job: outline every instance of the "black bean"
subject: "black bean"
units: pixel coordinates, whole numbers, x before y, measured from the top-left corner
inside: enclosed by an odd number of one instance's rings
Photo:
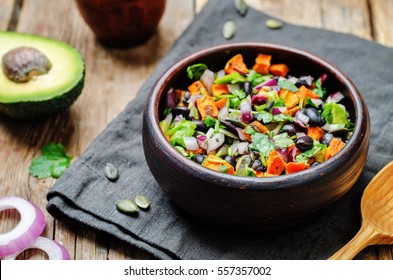
[[[302,151],[306,151],[310,150],[313,146],[314,140],[309,136],[303,136],[299,138],[298,137],[295,141],[295,144],[298,149]]]
[[[280,133],[285,133],[285,132],[290,136],[291,136],[295,135],[297,131],[295,125],[291,124],[286,124],[281,128]]]
[[[297,81],[295,85],[298,87],[301,87],[302,85],[308,87],[310,87],[313,81],[313,78],[310,76],[300,76]]]
[[[308,124],[311,126],[323,126],[324,124],[322,119],[318,111],[314,108],[302,108],[301,112],[310,118]]]
[[[236,136],[237,134],[236,126],[231,123],[231,122],[224,120],[220,120],[220,124],[224,125],[227,129],[229,131],[235,134]]]
[[[192,122],[196,124],[197,128],[196,126],[196,129],[203,132],[207,132],[209,128],[207,127],[206,126],[202,120],[192,120]]]
[[[252,165],[252,168],[257,171],[262,171],[263,167],[261,161],[257,159],[255,160],[254,161]]]
[[[252,88],[252,83],[248,81],[244,83],[242,89],[243,87],[244,92],[248,95],[251,95],[253,87]]]
[[[185,106],[178,106],[172,109],[172,113],[176,116],[177,115],[182,115],[184,118],[189,119],[189,115],[190,113],[189,109]]]
[[[329,146],[331,141],[332,141],[334,137],[333,134],[329,133],[325,133],[321,140],[321,143],[326,145]]]
[[[226,161],[234,167],[236,166],[236,162],[234,158],[235,157],[229,156],[225,156],[224,160]]]
[[[205,156],[206,155],[200,154],[196,154],[194,157],[194,161],[198,163],[198,164],[202,164],[203,160],[204,162]]]

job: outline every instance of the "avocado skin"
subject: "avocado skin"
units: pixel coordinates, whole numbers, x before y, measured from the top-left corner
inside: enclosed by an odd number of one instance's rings
[[[83,73],[82,77],[78,83],[69,91],[57,97],[48,100],[29,102],[4,103],[0,103],[0,112],[8,116],[16,119],[27,120],[31,120],[43,118],[53,114],[57,113],[66,109],[71,106],[74,102],[78,98],[82,91],[84,86],[84,81],[85,73]]]

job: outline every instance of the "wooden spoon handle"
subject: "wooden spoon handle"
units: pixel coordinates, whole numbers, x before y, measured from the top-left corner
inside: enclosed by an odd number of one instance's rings
[[[363,249],[369,245],[371,245],[375,239],[378,233],[372,228],[364,224],[363,224],[361,228],[357,234],[343,247],[328,259],[331,260],[348,260],[352,259]]]

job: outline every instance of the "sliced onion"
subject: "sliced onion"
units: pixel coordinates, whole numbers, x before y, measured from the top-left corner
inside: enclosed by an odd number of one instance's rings
[[[227,86],[229,93],[231,93],[235,91],[240,90],[240,85],[238,84],[227,84]]]
[[[214,72],[208,69],[206,69],[200,78],[200,80],[207,90],[210,96],[211,94],[212,96],[212,86],[214,82]]]
[[[21,217],[19,223],[10,231],[6,233],[0,234],[0,257],[2,257],[19,252],[32,244],[35,239],[41,234],[45,227],[46,223],[43,212],[36,206],[23,198],[17,197],[4,197],[0,199],[0,211],[8,209],[15,209],[19,212]]]
[[[232,155],[233,155],[237,154],[235,153],[238,152],[238,147],[241,142],[237,140],[235,140],[232,145]]]
[[[287,108],[285,107],[274,107],[272,110],[272,114],[275,115],[281,114],[287,111]]]
[[[274,91],[278,93],[281,89],[279,86],[272,86],[271,88],[270,86],[270,91]]]
[[[214,150],[215,150],[221,146],[224,142],[225,140],[225,136],[223,133],[219,133],[215,135],[210,139],[208,140],[207,145],[207,153],[209,153]]]
[[[170,125],[172,121],[173,117],[173,114],[171,113],[169,113],[165,118],[164,120]]]
[[[241,118],[242,122],[248,123],[252,118],[252,112],[251,103],[249,99],[242,101],[240,105],[241,114]]]
[[[224,120],[228,118],[229,111],[228,107],[225,106],[219,111],[218,116],[220,120]]]
[[[26,247],[22,250],[33,249],[39,249],[47,253],[49,260],[71,260],[70,255],[66,248],[56,241],[43,237],[37,237],[39,238],[35,239],[33,243],[27,247]],[[20,251],[16,253],[15,253],[4,258],[2,259],[5,260],[15,260],[17,256],[22,252]]]
[[[168,108],[172,108],[176,107],[176,93],[174,89],[172,88],[170,88],[167,93],[166,98],[166,107]]]
[[[187,150],[194,151],[199,149],[198,143],[196,138],[191,136],[184,136],[183,139],[185,145]]]
[[[212,136],[214,134],[214,130],[211,126],[211,129],[210,127],[206,134],[207,140],[209,140]]]
[[[288,160],[288,157],[287,148],[283,149],[276,149],[278,153],[278,154],[287,164]]]
[[[337,103],[341,101],[344,97],[344,96],[341,92],[337,91],[339,92],[336,92],[328,96],[327,100],[326,98],[326,103],[333,103],[331,102]]]
[[[254,89],[258,91],[263,87],[266,86],[277,86],[277,80],[275,79],[271,79],[267,81],[266,81],[255,86]]]
[[[199,146],[200,147],[206,150],[207,148],[207,139],[206,135],[200,135],[196,137],[197,142]]]
[[[298,78],[294,77],[293,77],[286,79],[294,84],[296,84],[298,82]]]
[[[239,154],[243,154],[247,153],[247,149],[249,144],[248,142],[240,142],[237,147],[237,149],[239,153]]]
[[[296,134],[296,138],[299,138],[305,136],[307,135],[303,132],[297,132]]]

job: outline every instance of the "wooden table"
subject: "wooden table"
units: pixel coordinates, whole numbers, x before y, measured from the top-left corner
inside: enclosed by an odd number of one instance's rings
[[[82,95],[68,111],[42,121],[28,123],[20,122],[0,116],[0,196],[21,196],[35,203],[45,211],[47,223],[43,236],[62,242],[74,259],[149,259],[153,257],[133,247],[104,234],[81,227],[54,220],[45,210],[47,190],[55,183],[53,179],[39,180],[29,176],[28,171],[31,160],[40,153],[41,146],[50,142],[62,142],[66,147],[68,152],[76,157],[81,154],[114,117],[133,99],[138,89],[152,72],[157,62],[168,52],[175,40],[185,29],[204,5],[207,0],[167,0],[166,10],[156,35],[143,45],[129,50],[110,50],[104,48],[96,42],[93,35],[80,16],[73,0],[0,0],[0,29],[38,34],[63,40],[81,51],[86,61],[86,84]],[[248,4],[271,15],[295,24],[324,28],[336,31],[350,33],[369,40],[374,40],[386,46],[393,46],[393,0],[264,0],[245,0]],[[0,232],[5,232],[13,227],[20,216],[14,209],[0,212]],[[375,246],[369,255],[369,259],[393,259],[393,246]],[[45,259],[46,255],[40,251],[29,250],[20,255],[18,259]],[[233,4],[228,0],[222,2],[226,5]]]

